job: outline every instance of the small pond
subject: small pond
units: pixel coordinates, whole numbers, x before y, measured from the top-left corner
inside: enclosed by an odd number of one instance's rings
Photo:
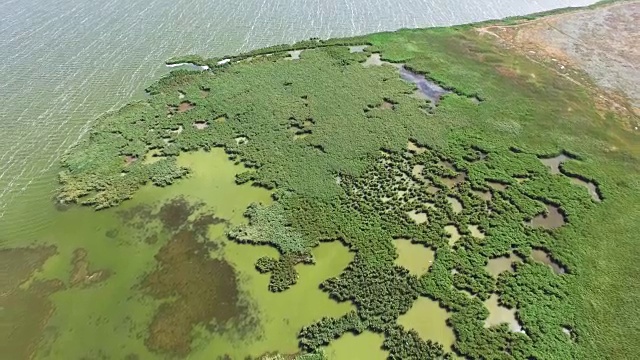
[[[557,274],[562,274],[566,272],[566,269],[560,264],[551,257],[549,253],[544,250],[538,249],[533,249],[531,257],[536,261],[543,264],[547,265],[552,268],[553,272]]]
[[[446,94],[450,92],[440,86],[436,83],[428,79],[423,75],[418,74],[411,71],[402,66],[399,70],[401,78],[406,81],[413,83],[417,86],[418,90],[417,95],[422,98],[426,99],[434,103],[439,102],[441,97]]]
[[[561,173],[560,169],[560,165],[564,162],[571,159],[572,158],[568,156],[563,153],[559,155],[554,157],[548,158],[539,158],[539,159],[549,170],[551,174],[559,174]]]
[[[570,179],[573,184],[585,187],[587,190],[592,199],[597,202],[601,202],[602,200],[599,194],[598,186],[594,183],[583,179],[578,177],[566,175],[570,177],[571,178]]]
[[[479,239],[483,239],[485,238],[485,234],[482,232],[478,226],[479,225],[468,225],[468,228],[471,233],[472,236],[477,238]]]
[[[508,256],[504,256],[496,258],[489,259],[487,264],[485,268],[486,268],[487,272],[491,274],[496,279],[502,272],[507,271],[513,271],[513,265],[515,262],[519,262],[523,259],[511,252]]]
[[[457,214],[463,211],[463,206],[462,204],[457,198],[449,196],[448,198],[447,196],[447,200],[451,206],[454,213]]]
[[[417,224],[422,224],[427,223],[428,219],[427,214],[416,210],[412,210],[412,211],[407,212],[407,216]]]
[[[421,244],[416,244],[407,239],[395,239],[393,242],[396,248],[398,255],[398,257],[395,262],[396,264],[405,268],[412,274],[419,276],[425,274],[429,269],[434,259],[435,254],[433,250]]]
[[[355,46],[350,46],[349,48],[349,52],[352,53],[359,53],[364,52],[364,50],[369,46],[367,45],[359,45]]]
[[[554,229],[560,227],[565,224],[565,219],[563,215],[558,207],[547,203],[546,208],[547,208],[546,213],[540,214],[533,218],[529,223],[529,225],[535,228],[539,228],[541,227],[547,229]]]
[[[439,306],[439,302],[423,297],[419,297],[408,312],[398,318],[398,323],[403,326],[408,330],[413,329],[418,333],[423,340],[430,340],[439,343],[443,346],[445,351],[450,351],[451,347],[455,340],[455,336],[452,328],[447,325],[447,320],[450,314],[443,308]]]
[[[449,236],[449,238],[448,245],[453,246],[457,240],[458,241],[460,239],[461,235],[460,235],[457,227],[453,225],[448,225],[444,227],[445,232],[447,232]]]
[[[302,50],[291,50],[293,51],[288,51],[289,57],[285,58],[287,60],[299,60],[302,52]]]
[[[522,332],[522,326],[518,321],[516,317],[516,309],[510,309],[503,306],[499,304],[499,298],[497,294],[492,294],[490,298],[483,303],[489,311],[489,317],[485,321],[485,327],[490,327],[499,325],[503,323],[507,323],[511,331],[516,332]]]

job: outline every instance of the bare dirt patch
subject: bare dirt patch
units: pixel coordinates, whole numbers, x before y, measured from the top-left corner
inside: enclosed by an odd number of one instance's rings
[[[194,108],[195,108],[195,104],[194,104],[190,102],[181,102],[178,107],[177,111],[180,113],[182,113],[190,110]]]
[[[592,91],[597,102],[624,114],[640,116],[640,45],[640,32],[638,26],[640,22],[640,1],[631,1],[550,16],[514,25],[493,25],[477,29],[480,34],[494,37],[503,44],[512,49],[522,53],[532,60],[542,64],[577,84],[587,87]],[[591,80],[596,83],[601,89],[593,89]]]
[[[125,156],[124,159],[125,166],[128,166],[132,164],[139,159],[135,156],[128,155],[130,156]]]
[[[207,122],[205,121],[197,121],[193,123],[193,126],[198,130],[203,130],[207,128],[209,126]]]

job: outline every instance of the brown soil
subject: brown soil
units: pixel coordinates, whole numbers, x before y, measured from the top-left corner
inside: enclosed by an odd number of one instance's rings
[[[178,113],[183,113],[192,109],[196,106],[192,103],[185,101],[186,102],[181,102],[178,107],[177,110]]]
[[[55,247],[48,247],[4,249],[0,251],[0,306],[2,317],[2,326],[0,326],[0,357],[8,359],[32,359],[42,337],[43,331],[54,309],[53,305],[49,299],[49,295],[63,288],[64,284],[59,280],[35,281],[26,288],[18,287],[30,278],[36,270],[40,268],[48,258],[56,253]]]
[[[630,118],[630,123],[626,125],[628,130],[635,130],[640,114],[640,72],[638,66],[640,62],[640,33],[637,25],[640,21],[640,1],[632,1],[618,3],[593,9],[576,11],[549,16],[513,25],[493,25],[477,29],[479,34],[495,38],[503,45],[526,56],[531,60],[544,66],[573,82],[588,89],[601,109],[611,109]],[[508,77],[509,69],[502,69]]]
[[[125,156],[124,160],[125,164],[125,166],[128,166],[132,164],[139,159],[136,158],[138,157],[132,156]]]
[[[108,270],[98,270],[93,272],[89,270],[89,263],[87,259],[87,250],[79,248],[74,251],[72,261],[73,269],[71,273],[70,280],[71,286],[88,286],[106,280],[112,273]]]

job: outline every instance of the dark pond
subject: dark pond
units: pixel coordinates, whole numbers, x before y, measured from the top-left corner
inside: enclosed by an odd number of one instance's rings
[[[400,67],[400,75],[403,80],[414,83],[418,88],[419,94],[425,97],[433,103],[437,103],[443,95],[450,92],[440,86],[434,82],[429,80],[423,75],[418,74],[413,72],[409,70],[404,67]]]
[[[547,229],[554,229],[559,227],[565,224],[565,220],[564,216],[558,207],[553,205],[547,204],[547,209],[546,213],[540,214],[533,218],[529,224],[531,226],[535,228],[541,227]]]
[[[603,201],[602,200],[599,194],[599,191],[597,186],[595,183],[581,179],[582,178],[566,175],[569,176],[572,183],[578,185],[585,187],[590,195],[594,201],[599,202]]]
[[[359,45],[357,46],[350,46],[349,48],[349,52],[352,53],[359,53],[364,52],[365,48],[369,47],[366,45]]]
[[[566,269],[560,264],[551,257],[549,253],[544,250],[538,249],[534,249],[532,252],[532,258],[536,261],[542,263],[551,267],[553,271],[557,274],[562,274],[566,272]]]
[[[590,181],[584,179],[579,176],[570,174],[563,171],[561,165],[566,161],[573,159],[573,158],[563,153],[559,155],[551,158],[538,158],[549,170],[551,174],[563,174],[568,177],[569,177],[572,183],[578,185],[585,187],[594,201],[601,202],[601,198],[596,184]]]
[[[562,153],[559,155],[554,157],[548,158],[541,158],[539,159],[549,170],[551,174],[560,174],[560,165],[564,162],[571,159],[572,158]]]

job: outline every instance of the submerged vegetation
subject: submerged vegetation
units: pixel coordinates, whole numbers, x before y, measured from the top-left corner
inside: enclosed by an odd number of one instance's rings
[[[326,279],[319,286],[330,299],[355,306],[341,316],[317,318],[299,330],[299,355],[264,355],[268,358],[325,358],[323,350],[348,336],[369,333],[385,338],[380,346],[390,359],[511,359],[632,358],[640,352],[638,335],[627,333],[640,325],[634,235],[640,230],[638,221],[640,155],[630,145],[637,136],[610,123],[615,115],[596,108],[587,93],[539,65],[499,47],[467,26],[375,34],[347,40],[311,40],[290,46],[278,46],[214,60],[191,56],[170,60],[211,66],[212,71],[175,70],[148,89],[149,98],[101,117],[86,139],[64,158],[57,201],[107,209],[132,198],[146,184],[166,187],[190,177],[195,169],[178,164],[179,153],[223,147],[229,159],[245,166],[234,181],[272,190],[273,203],[251,205],[245,210],[246,223],[234,223],[226,236],[244,247],[267,245],[279,254],[257,258],[254,270],[269,275],[268,289],[273,292],[293,291],[298,284],[300,266],[314,266],[313,250],[322,242],[339,241],[353,253],[353,259],[337,276]],[[148,238],[158,244],[157,267],[142,277],[138,290],[160,303],[143,340],[149,351],[183,357],[191,353],[196,331],[211,331],[211,322],[234,323],[248,306],[238,292],[233,264],[208,252],[209,227],[228,221],[198,212],[179,197],[158,210],[165,236]],[[425,320],[456,339],[429,339],[430,332],[406,327],[405,314],[424,301]],[[405,243],[421,247],[424,264],[405,264]],[[290,50],[302,50],[295,61],[285,60]],[[195,194],[211,191],[204,182]],[[418,93],[437,90],[431,98]],[[218,201],[234,201],[232,196]]]

